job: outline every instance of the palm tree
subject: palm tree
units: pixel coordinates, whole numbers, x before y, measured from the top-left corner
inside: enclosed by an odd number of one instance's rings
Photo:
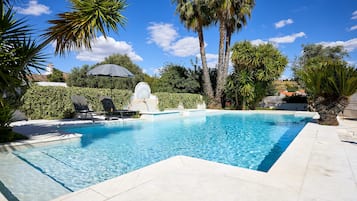
[[[36,41],[31,38],[32,31],[29,26],[26,25],[24,19],[15,19],[14,13],[10,6],[6,10],[4,6],[9,4],[4,2],[0,5],[0,81],[0,103],[3,107],[5,100],[13,102],[10,105],[16,101],[15,97],[20,95],[18,88],[28,83],[27,75],[31,75],[31,68],[36,69],[40,69],[44,60],[44,55],[40,53],[41,49],[37,44]]]
[[[118,25],[123,26],[125,25],[126,19],[121,13],[127,6],[125,0],[75,0],[71,0],[73,7],[72,6],[73,11],[69,12],[61,13],[57,15],[59,19],[49,21],[52,26],[48,28],[46,33],[44,35],[46,38],[44,46],[54,41],[56,42],[55,53],[61,55],[65,53],[65,51],[83,47],[87,48],[91,48],[91,41],[95,39],[98,31],[106,38],[107,36],[107,31],[111,30],[118,31]]]
[[[255,4],[255,0],[211,0],[210,3],[210,8],[215,11],[215,19],[219,24],[219,30],[220,34],[219,47],[218,70],[217,86],[216,88],[215,99],[217,106],[221,105],[221,99],[224,88],[226,82],[228,71],[231,37],[234,32],[241,30],[241,28],[247,24],[247,18],[251,18],[251,12]]]
[[[305,66],[305,68],[297,72],[301,80],[305,86],[309,95],[309,100],[313,109],[318,112],[320,116],[319,123],[325,125],[338,125],[337,116],[340,112],[342,112],[349,102],[349,97],[357,91],[357,69],[346,64],[348,63],[338,60],[332,59],[328,61],[317,63],[314,61],[310,61],[311,66]]]
[[[203,28],[210,25],[212,21],[210,19],[211,16],[210,11],[205,1],[199,0],[174,0],[177,4],[176,11],[179,14],[181,22],[184,24],[187,29],[197,32],[199,40],[200,52],[202,64],[203,76],[204,86],[203,84],[204,92],[209,98],[209,99],[213,100],[214,96],[208,68],[207,64],[204,39]]]
[[[31,29],[25,23],[24,19],[15,19],[13,11],[9,4],[9,1],[1,1],[0,4],[0,141],[8,138],[8,135],[15,136],[11,134],[11,129],[10,124],[12,119],[12,115],[15,109],[20,104],[20,99],[28,82],[27,75],[31,74],[30,68],[40,69],[43,61],[43,56],[40,52],[41,48],[37,45],[36,41],[31,38]]]
[[[125,24],[125,17],[120,13],[126,6],[125,0],[69,0],[73,3],[72,11],[59,14],[59,19],[55,20],[50,20],[49,23],[53,25],[42,35],[45,37],[44,41],[38,45],[36,41],[31,38],[32,33],[30,29],[23,20],[16,20],[11,5],[16,1],[10,0],[0,0],[0,97],[0,108],[2,112],[0,115],[0,126],[8,126],[10,114],[16,107],[13,103],[20,98],[22,94],[17,90],[25,83],[27,83],[27,75],[30,75],[32,69],[37,70],[41,69],[44,58],[41,50],[50,43],[56,41],[56,48],[55,53],[63,54],[67,51],[80,47],[91,48],[91,40],[95,39],[98,31],[102,33],[105,38],[110,30],[118,31],[117,23],[122,26]]]

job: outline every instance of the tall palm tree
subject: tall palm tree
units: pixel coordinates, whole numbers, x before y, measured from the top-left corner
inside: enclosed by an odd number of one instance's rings
[[[91,48],[91,41],[96,38],[98,30],[105,37],[107,37],[107,31],[111,30],[118,31],[118,25],[125,26],[126,18],[120,13],[125,9],[127,5],[125,0],[70,0],[72,4],[72,11],[58,14],[58,19],[49,21],[52,26],[48,28],[44,35],[46,38],[44,45],[46,45],[54,41],[56,42],[55,53],[63,54],[67,51],[77,48],[85,47],[86,48]]]
[[[204,39],[203,28],[210,25],[212,23],[211,18],[211,14],[209,9],[205,1],[199,0],[173,0],[177,3],[176,12],[179,14],[181,22],[184,24],[187,29],[197,32],[199,40],[200,52],[202,65],[204,86],[203,86],[205,94],[212,100],[214,97],[214,95],[210,78],[209,71],[207,64]]]
[[[215,19],[219,24],[219,30],[220,34],[219,45],[218,71],[217,86],[216,88],[215,99],[217,106],[221,105],[221,99],[224,88],[226,81],[228,70],[230,51],[231,37],[234,32],[241,30],[241,28],[247,24],[247,19],[251,17],[251,12],[255,4],[255,0],[211,0],[210,3],[210,8],[215,11]]]

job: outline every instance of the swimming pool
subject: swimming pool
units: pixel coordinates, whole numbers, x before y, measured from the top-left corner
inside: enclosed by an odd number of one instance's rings
[[[13,152],[17,157],[34,167],[70,191],[75,191],[86,187],[160,161],[176,155],[184,155],[236,166],[267,172],[300,131],[311,118],[302,116],[298,117],[293,115],[245,113],[227,113],[218,115],[211,115],[152,122],[135,121],[131,122],[119,122],[115,124],[94,124],[82,126],[63,127],[64,131],[84,134],[80,140],[66,143],[17,151]]]

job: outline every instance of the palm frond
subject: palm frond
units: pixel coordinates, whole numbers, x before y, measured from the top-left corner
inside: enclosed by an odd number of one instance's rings
[[[66,52],[77,48],[91,48],[91,41],[97,37],[97,33],[100,32],[105,38],[110,30],[117,31],[119,24],[122,28],[126,22],[126,18],[121,13],[127,6],[125,0],[104,0],[100,1],[94,0],[88,0],[84,1],[80,0],[70,0],[73,4],[73,11],[62,13],[57,15],[58,19],[48,21],[52,25],[43,36],[46,38],[46,44],[54,41],[56,42],[55,53],[62,55]]]

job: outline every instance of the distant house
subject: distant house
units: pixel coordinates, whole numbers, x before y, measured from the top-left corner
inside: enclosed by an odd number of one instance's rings
[[[297,95],[304,96],[306,96],[305,90],[301,89],[299,90],[294,92],[290,92],[286,90],[282,91],[280,91],[280,96],[284,96],[289,97]]]
[[[45,72],[42,74],[36,74],[28,75],[27,77],[29,81],[36,83],[41,86],[60,86],[67,87],[66,83],[64,82],[49,82],[47,77],[53,73],[54,65],[52,64],[48,64],[46,68],[46,72]],[[68,75],[67,73],[63,73],[63,77],[65,81],[68,77]]]

